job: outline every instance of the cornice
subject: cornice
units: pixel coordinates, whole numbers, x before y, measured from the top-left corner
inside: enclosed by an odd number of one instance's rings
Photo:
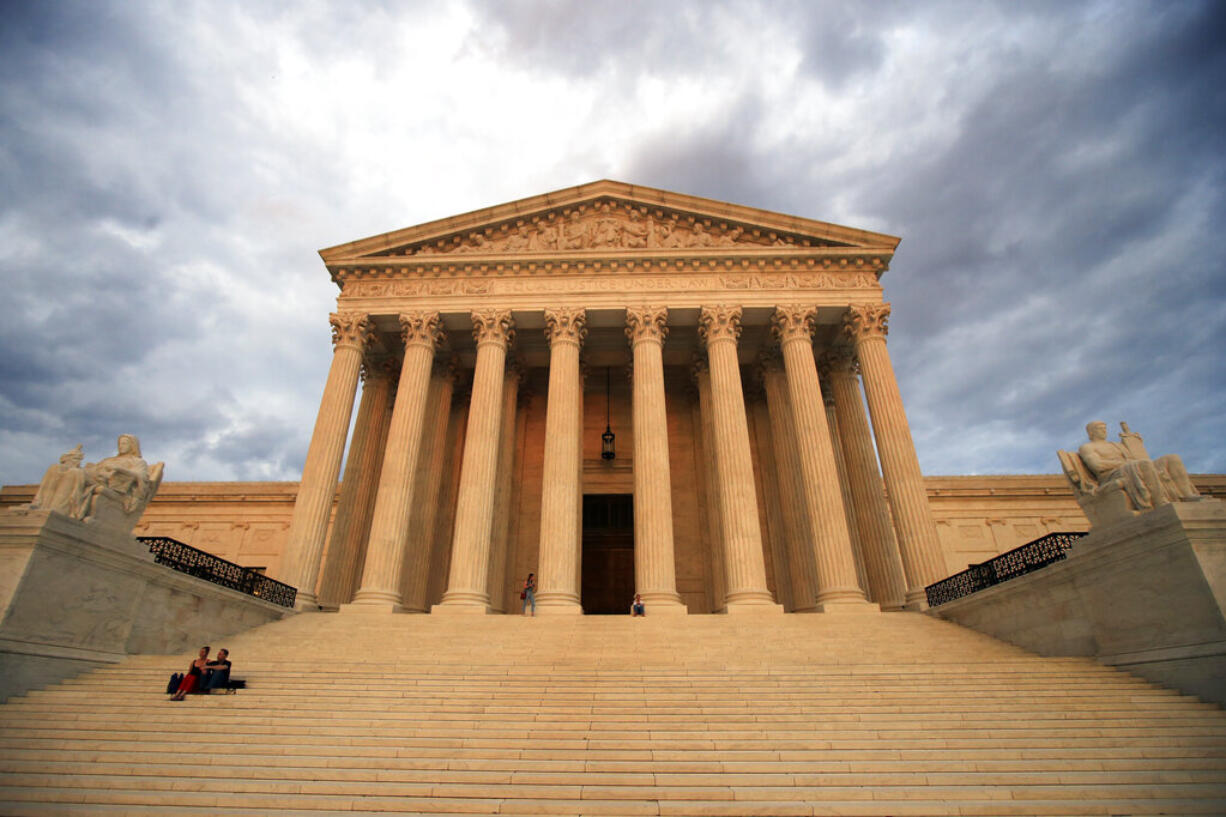
[[[870,272],[878,279],[887,269],[893,253],[849,248],[825,249],[819,254],[799,253],[789,247],[777,250],[765,249],[750,253],[730,252],[725,249],[665,252],[624,251],[597,253],[544,254],[435,256],[416,258],[392,257],[367,257],[328,267],[333,279],[343,290],[350,282],[366,280],[404,280],[453,277],[573,276],[588,273],[649,273],[680,274],[734,272],[810,271],[837,270]]]

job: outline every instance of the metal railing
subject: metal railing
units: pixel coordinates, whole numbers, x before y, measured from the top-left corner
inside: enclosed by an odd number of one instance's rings
[[[926,592],[929,606],[934,607],[1025,574],[1066,558],[1068,551],[1077,540],[1085,536],[1086,532],[1060,532],[1049,534],[998,556],[986,562],[969,566],[968,569],[928,586]]]
[[[171,537],[137,537],[138,541],[147,544],[157,563],[170,567],[180,572],[283,606],[293,608],[297,593],[296,588],[269,578],[257,571],[246,568],[190,546]]]

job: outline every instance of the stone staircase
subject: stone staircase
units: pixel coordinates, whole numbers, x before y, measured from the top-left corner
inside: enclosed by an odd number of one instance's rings
[[[0,815],[511,814],[622,815],[921,815],[1226,814],[1226,712],[1085,659],[1045,659],[943,621],[911,613],[747,616],[520,618],[346,614],[302,614],[225,641],[248,690],[172,703],[162,694],[168,674],[187,666],[189,656],[138,656],[0,706]]]

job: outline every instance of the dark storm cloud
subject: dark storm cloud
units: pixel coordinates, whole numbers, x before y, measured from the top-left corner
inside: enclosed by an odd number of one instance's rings
[[[805,201],[789,201],[823,149],[780,151],[752,136],[768,126],[753,90],[670,145],[646,144],[629,165],[628,178],[707,195],[827,218],[838,194],[905,240],[885,281],[887,298],[896,303],[891,346],[923,457],[967,470],[1051,471],[1053,447],[1073,445],[1091,417],[1126,418],[1155,440],[1182,440],[1196,469],[1220,470],[1226,466],[1215,399],[1226,385],[1217,353],[1226,332],[1226,279],[1219,260],[1226,243],[1215,226],[1224,223],[1222,134],[1226,132],[1223,5],[1170,4],[1126,8],[1109,20],[1088,19],[1077,5],[1044,20],[1040,30],[1062,39],[1061,48],[1089,47],[1095,26],[1112,25],[1111,43],[1097,64],[1060,67],[1045,44],[1020,42],[1000,54],[987,74],[967,83],[978,95],[959,118],[954,139],[900,147],[867,170],[827,173]],[[879,50],[868,47],[862,60],[841,60],[821,43],[838,26],[836,17],[812,15],[803,37],[804,69],[835,86],[880,67]],[[886,113],[872,128],[905,127]],[[842,66],[837,76],[828,75],[823,56]],[[928,13],[913,6],[903,18]]]
[[[1156,452],[1181,452],[1194,470],[1226,471],[1220,354],[1226,323],[1224,164],[1226,7],[1219,3],[640,2],[600,4],[575,1],[462,5],[193,3],[7,4],[0,32],[0,267],[6,299],[0,339],[0,482],[29,481],[78,440],[91,460],[110,453],[117,432],[137,431],[148,457],[168,460],[168,478],[294,479],[300,469],[330,358],[325,316],[335,294],[313,248],[606,176],[896,234],[904,240],[883,284],[895,308],[890,345],[925,471],[1054,471],[1054,448],[1075,445],[1088,419],[1129,420]]]

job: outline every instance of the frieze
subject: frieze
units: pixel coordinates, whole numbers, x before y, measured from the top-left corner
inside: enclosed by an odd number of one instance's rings
[[[612,199],[601,200],[510,219],[495,224],[403,245],[379,252],[378,256],[413,256],[548,252],[573,252],[600,249],[628,250],[641,249],[711,249],[725,247],[765,248],[838,247],[846,244],[695,214],[680,212]]]
[[[813,274],[779,274],[759,273],[736,275],[656,276],[615,276],[553,279],[539,278],[381,280],[351,281],[344,288],[345,296],[361,298],[446,296],[494,296],[543,293],[686,291],[711,291],[858,289],[878,289],[879,285],[875,275],[867,272],[824,272]]]

